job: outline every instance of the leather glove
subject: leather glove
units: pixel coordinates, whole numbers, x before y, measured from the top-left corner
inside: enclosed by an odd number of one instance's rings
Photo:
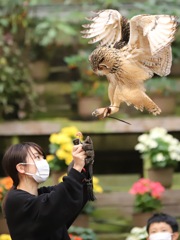
[[[95,200],[95,197],[93,191],[93,172],[94,154],[93,142],[92,140],[88,135],[85,140],[82,143],[79,138],[73,140],[73,142],[75,145],[82,144],[82,147],[84,151],[85,151],[87,156],[85,160],[85,174],[86,176],[85,181],[87,186],[88,196],[88,200],[93,201]]]

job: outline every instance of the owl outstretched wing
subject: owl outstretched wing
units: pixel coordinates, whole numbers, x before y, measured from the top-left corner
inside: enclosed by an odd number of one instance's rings
[[[149,49],[152,56],[156,54],[160,51],[167,46],[171,46],[170,45],[174,39],[176,30],[177,30],[177,23],[178,25],[177,17],[168,15],[137,15],[130,19],[129,23],[130,25],[130,38],[128,44],[130,46],[133,48],[138,48],[143,50],[147,52]]]
[[[91,44],[99,42],[100,46],[113,46],[119,42],[123,41],[124,33],[129,30],[130,32],[129,38],[127,42],[131,48],[138,48],[146,51],[150,50],[151,55],[153,55],[160,51],[165,47],[171,44],[174,39],[174,37],[178,24],[177,17],[168,15],[138,15],[128,20],[123,16],[116,10],[109,9],[97,12],[94,16],[88,19],[93,22],[82,26],[86,29],[82,33],[82,37],[90,39],[89,43]]]
[[[83,25],[83,26],[86,30],[81,31],[82,35],[83,38],[87,38],[92,39],[88,42],[91,44],[98,42],[99,42],[100,46],[104,46],[105,45],[109,46],[113,45],[117,42],[119,42],[122,38],[122,17],[120,13],[116,10],[113,10],[109,9],[107,10],[103,10],[96,13],[95,12],[95,16],[87,19],[93,23]]]

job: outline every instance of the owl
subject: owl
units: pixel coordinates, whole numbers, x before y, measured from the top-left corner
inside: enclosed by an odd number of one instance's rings
[[[109,9],[97,12],[89,19],[90,23],[83,25],[82,37],[85,38],[90,39],[89,44],[98,43],[98,45],[89,57],[90,64],[95,74],[99,75],[105,75],[109,83],[108,88],[108,95],[110,102],[110,106],[97,109],[91,114],[101,119],[106,117],[119,111],[120,105],[123,101],[128,105],[132,105],[137,109],[141,111],[146,110],[155,115],[160,114],[161,110],[145,92],[144,81],[152,78],[154,74],[161,76],[166,76],[170,73],[172,62],[172,56],[171,43],[173,42],[177,28],[178,22],[176,16],[164,15],[149,15],[145,14],[135,16],[130,19],[128,19],[123,16],[116,10]]]

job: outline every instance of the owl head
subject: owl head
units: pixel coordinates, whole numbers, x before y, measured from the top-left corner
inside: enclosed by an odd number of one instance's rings
[[[107,75],[110,73],[114,73],[114,66],[118,64],[115,63],[117,62],[115,57],[114,56],[114,55],[116,51],[115,49],[108,47],[99,47],[94,50],[89,57],[89,60],[93,71],[98,75]]]

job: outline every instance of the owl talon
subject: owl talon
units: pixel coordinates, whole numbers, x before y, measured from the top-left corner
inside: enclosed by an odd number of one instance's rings
[[[92,112],[92,116],[97,117],[100,119],[102,119],[106,117],[110,114],[110,110],[112,110],[108,107],[106,108],[102,108],[96,109],[96,110]]]

